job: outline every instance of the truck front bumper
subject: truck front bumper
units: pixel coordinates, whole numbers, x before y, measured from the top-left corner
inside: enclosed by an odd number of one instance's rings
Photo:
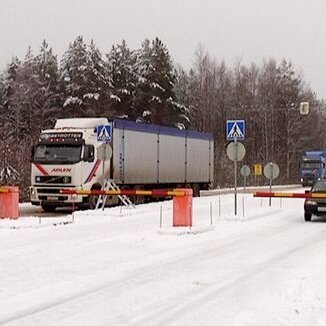
[[[61,194],[60,192],[61,188],[51,188],[37,187],[33,186],[31,187],[30,188],[30,195],[31,201],[33,205],[40,205],[41,202],[51,203],[55,203],[59,205],[65,205],[78,204],[83,203],[83,199],[85,196],[73,194]]]

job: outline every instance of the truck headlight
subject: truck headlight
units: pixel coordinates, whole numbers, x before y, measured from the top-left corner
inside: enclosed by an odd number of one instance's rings
[[[30,191],[31,198],[36,198],[36,190],[33,186],[32,188],[31,186]]]
[[[71,177],[66,176],[64,177],[63,178],[63,183],[67,184],[65,183],[71,183]]]

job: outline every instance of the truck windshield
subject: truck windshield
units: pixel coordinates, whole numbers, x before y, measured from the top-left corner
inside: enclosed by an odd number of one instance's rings
[[[304,169],[318,169],[323,165],[319,162],[302,162],[301,164],[301,168]]]
[[[77,146],[69,145],[51,145],[41,144],[36,146],[34,156],[32,161],[36,163],[69,164],[76,163],[81,160],[81,149],[82,149],[81,145]]]

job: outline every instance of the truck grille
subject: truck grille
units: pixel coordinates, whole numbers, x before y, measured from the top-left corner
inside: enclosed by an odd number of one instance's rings
[[[60,189],[56,189],[52,188],[53,189],[45,188],[37,188],[37,193],[42,194],[46,193],[49,194],[60,194]]]

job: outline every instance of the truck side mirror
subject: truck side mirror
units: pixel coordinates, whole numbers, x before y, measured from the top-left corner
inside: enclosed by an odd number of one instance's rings
[[[83,161],[88,162],[93,162],[94,160],[94,146],[92,145],[86,145],[85,144],[84,149]]]

